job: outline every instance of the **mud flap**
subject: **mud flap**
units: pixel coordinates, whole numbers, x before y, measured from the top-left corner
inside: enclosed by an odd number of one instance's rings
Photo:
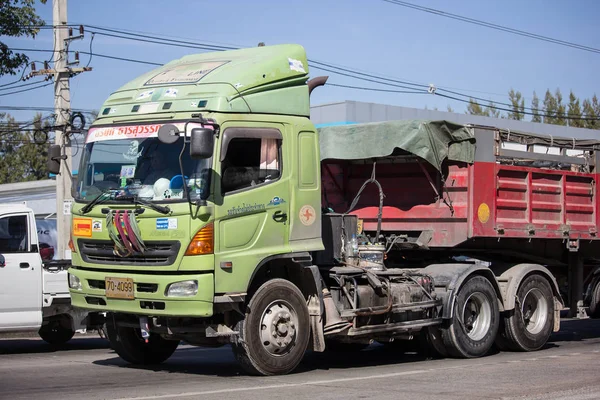
[[[553,332],[558,332],[560,329],[560,313],[563,306],[562,302],[556,297],[554,297],[554,325]]]
[[[312,337],[312,350],[318,352],[325,352],[325,341],[324,337],[320,299],[317,295],[309,295],[308,305],[307,303],[309,314]]]

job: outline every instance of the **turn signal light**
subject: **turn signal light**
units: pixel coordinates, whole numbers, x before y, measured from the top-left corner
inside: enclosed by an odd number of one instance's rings
[[[208,254],[212,254],[214,250],[214,224],[211,222],[205,226],[197,232],[187,248],[185,255],[188,256]]]
[[[72,253],[77,253],[76,246],[75,248],[74,242],[72,237],[71,235],[68,244],[68,246]]]

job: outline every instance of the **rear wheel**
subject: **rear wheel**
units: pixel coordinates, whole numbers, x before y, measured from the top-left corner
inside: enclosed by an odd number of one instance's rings
[[[497,342],[498,346],[503,349],[519,351],[535,351],[545,345],[552,332],[554,321],[553,293],[550,285],[544,277],[535,274],[527,277],[522,281],[517,292],[517,300],[514,310],[504,317]]]
[[[440,329],[443,342],[449,355],[460,358],[473,358],[483,356],[489,351],[494,342],[499,324],[499,312],[497,299],[495,291],[489,280],[481,276],[475,275],[468,279],[460,288],[454,305],[453,316],[448,327]]]
[[[168,340],[155,333],[151,333],[147,343],[141,336],[141,332],[139,328],[127,327],[117,325],[115,319],[109,316],[106,323],[106,331],[110,342],[111,348],[115,350],[120,357],[126,361],[133,364],[144,365],[160,364],[169,358],[175,351],[179,344],[179,340]]]
[[[308,346],[310,331],[309,314],[304,296],[294,284],[284,279],[273,279],[260,286],[249,302],[244,319],[238,323],[239,337],[235,339],[232,347],[235,357],[241,365],[248,373],[256,375],[277,375],[289,373],[300,363]]]
[[[590,311],[590,316],[593,318],[600,318],[600,279],[595,285],[594,289],[593,289],[589,307]]]
[[[60,316],[52,318],[46,325],[44,325],[39,329],[38,334],[43,340],[52,345],[62,345],[71,340],[75,333],[71,327],[71,321],[69,317],[63,317]]]

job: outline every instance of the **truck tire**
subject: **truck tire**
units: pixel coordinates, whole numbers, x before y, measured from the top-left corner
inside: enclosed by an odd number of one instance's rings
[[[595,318],[600,318],[600,279],[599,281],[595,283],[595,287],[592,291],[592,293],[589,306],[590,313],[590,317]]]
[[[70,319],[67,317],[60,317],[58,318],[52,318],[48,324],[44,325],[39,329],[38,333],[41,338],[48,343],[55,346],[62,345],[71,340],[75,333],[70,326]]]
[[[308,309],[303,294],[293,283],[283,279],[272,279],[260,286],[250,300],[245,314],[245,318],[238,323],[236,330],[240,333],[233,341],[232,347],[234,355],[246,372],[253,375],[277,375],[286,374],[295,369],[302,359],[307,349],[310,336],[310,326]]]
[[[536,274],[532,274],[525,278],[521,283],[517,292],[517,301],[515,305],[515,309],[508,313],[503,319],[496,342],[499,348],[507,350],[520,351],[536,351],[545,345],[552,332],[554,324],[554,305],[552,289],[546,278]]]
[[[496,293],[491,283],[483,276],[476,275],[469,278],[460,288],[454,305],[453,316],[447,327],[441,328],[442,339],[449,355],[458,358],[472,358],[484,356],[490,349],[494,343],[499,325],[499,311]]]
[[[175,351],[179,344],[179,340],[168,340],[155,333],[151,333],[147,343],[142,339],[140,329],[131,327],[125,327],[117,326],[114,318],[108,318],[106,324],[107,334],[111,347],[122,359],[131,364],[144,365],[160,364],[169,358]]]

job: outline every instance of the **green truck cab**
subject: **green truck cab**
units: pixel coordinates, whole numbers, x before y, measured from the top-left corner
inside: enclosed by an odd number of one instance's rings
[[[434,263],[446,253],[427,251],[438,237],[429,230],[406,224],[392,215],[432,207],[442,223],[468,220],[446,215],[446,198],[428,196],[421,207],[419,197],[410,197],[411,184],[430,189],[431,177],[442,172],[442,161],[453,158],[466,169],[473,162],[474,140],[470,130],[461,126],[415,122],[390,125],[385,130],[375,125],[321,135],[309,119],[311,90],[324,84],[327,77],[309,78],[305,50],[299,45],[283,45],[186,56],[149,72],[118,89],[107,99],[89,130],[74,191],[72,214],[72,263],[68,279],[73,306],[107,313],[107,331],[113,349],[126,361],[137,364],[155,364],[168,360],[181,341],[198,346],[221,346],[230,343],[237,360],[249,373],[267,375],[284,374],[296,369],[306,350],[358,350],[376,341],[392,346],[417,336],[437,353],[460,357],[485,356],[500,333],[501,322],[512,329],[511,336],[501,336],[506,348],[535,351],[544,344],[556,326],[556,309],[561,305],[554,280],[543,267],[529,264],[495,272],[481,264],[453,262],[446,264]],[[514,309],[520,283],[540,286],[528,303],[547,312],[535,314],[534,331],[508,314],[505,321],[499,312]],[[386,209],[391,218],[382,218],[384,193],[376,178],[375,165],[380,161],[390,194],[389,202],[408,201],[412,206]],[[49,171],[58,171],[61,148],[50,148]],[[363,221],[352,209],[358,205],[370,216]]]

